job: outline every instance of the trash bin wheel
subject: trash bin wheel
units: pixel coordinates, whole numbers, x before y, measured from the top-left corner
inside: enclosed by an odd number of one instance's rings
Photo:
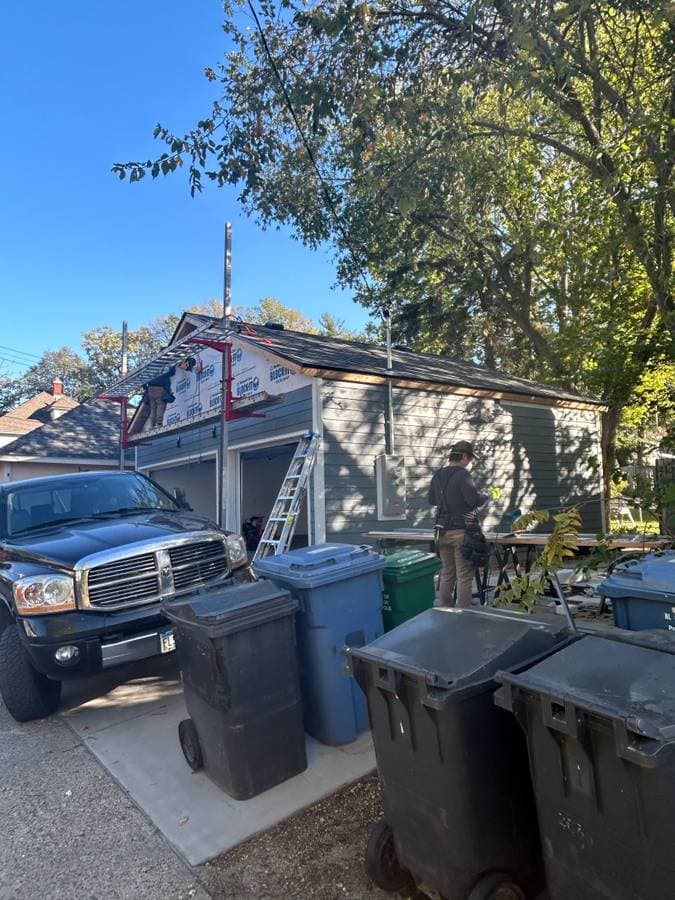
[[[412,876],[400,863],[397,857],[392,829],[383,818],[372,827],[366,850],[366,868],[368,876],[377,886],[386,891],[391,892],[398,891],[412,883]]]
[[[178,726],[179,738],[182,750],[187,762],[193,771],[199,771],[203,766],[203,759],[198,734],[196,729],[192,720],[188,718],[181,721]]]
[[[517,883],[513,881],[511,876],[503,872],[491,872],[481,878],[470,893],[468,900],[526,900],[526,895]]]

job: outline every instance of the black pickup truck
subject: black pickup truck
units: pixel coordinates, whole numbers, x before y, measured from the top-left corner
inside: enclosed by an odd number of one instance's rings
[[[19,722],[50,715],[59,706],[62,680],[92,676],[107,668],[175,649],[172,630],[161,610],[162,599],[203,590],[227,581],[251,580],[243,538],[220,530],[214,523],[179,504],[170,494],[144,476],[129,472],[92,472],[33,479],[0,485],[0,692],[10,714]]]

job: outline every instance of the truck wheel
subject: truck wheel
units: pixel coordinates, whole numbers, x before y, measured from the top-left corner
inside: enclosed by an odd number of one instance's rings
[[[34,669],[15,626],[5,628],[0,638],[0,693],[9,712],[16,721],[23,722],[46,717],[55,712],[59,705],[61,694],[61,682],[50,679]]]
[[[378,822],[372,827],[366,850],[366,868],[368,876],[377,886],[386,891],[391,892],[399,891],[414,882],[410,872],[401,865],[396,854],[393,831],[384,819]]]
[[[203,766],[203,759],[198,734],[195,726],[192,720],[188,718],[181,721],[178,727],[179,739],[183,753],[190,767],[194,771],[199,771]]]
[[[501,872],[492,872],[483,876],[474,887],[469,896],[468,900],[525,900],[525,895],[521,888],[508,874]]]

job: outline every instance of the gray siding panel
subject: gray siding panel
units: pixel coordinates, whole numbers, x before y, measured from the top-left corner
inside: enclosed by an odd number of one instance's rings
[[[433,471],[446,464],[450,445],[460,439],[472,441],[482,456],[472,464],[474,477],[478,487],[496,486],[502,489],[502,497],[489,507],[484,522],[485,528],[507,527],[503,516],[511,509],[551,508],[581,502],[584,530],[593,531],[600,529],[599,477],[589,460],[598,454],[599,439],[596,413],[588,411],[480,400],[450,394],[394,389],[396,453],[406,457],[407,522],[377,520],[374,469],[374,458],[385,450],[385,423],[386,391],[384,387],[325,381],[323,388],[323,404],[327,535],[337,540],[359,543],[367,530],[431,526],[434,520],[426,498]]]

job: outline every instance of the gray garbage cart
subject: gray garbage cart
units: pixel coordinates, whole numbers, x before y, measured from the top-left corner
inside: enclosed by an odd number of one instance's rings
[[[367,853],[368,872],[377,885],[386,890],[398,890],[411,876],[418,885],[451,900],[516,900],[535,895],[543,887],[543,867],[524,736],[513,718],[493,705],[494,675],[500,669],[521,668],[551,652],[570,635],[564,622],[557,616],[535,616],[490,609],[433,608],[422,613],[367,646],[348,651],[353,674],[366,694],[383,796],[385,820],[374,827]]]
[[[179,737],[186,760],[194,770],[204,768],[211,779],[235,800],[248,799],[302,772],[307,766],[293,619],[298,603],[289,593],[263,578],[257,582],[227,586],[207,594],[165,604],[164,611],[174,625],[187,709],[190,717],[179,724]]]
[[[655,648],[659,642],[649,639],[643,647],[638,633],[629,641],[624,634],[619,641],[588,636],[523,673],[504,673],[497,675],[503,686],[495,696],[495,702],[516,715],[527,736],[548,884],[548,895],[553,900],[666,900],[675,894],[675,654]]]

